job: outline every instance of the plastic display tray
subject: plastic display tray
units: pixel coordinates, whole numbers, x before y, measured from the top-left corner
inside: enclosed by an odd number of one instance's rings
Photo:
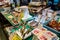
[[[44,23],[43,27],[46,28],[51,31],[60,36],[60,31],[58,31],[46,25],[51,21],[47,21],[49,22]]]
[[[8,13],[6,14],[2,13],[3,16],[14,26],[20,24],[20,22],[16,24],[12,22],[13,21],[9,18],[7,17],[10,16],[11,16],[17,20],[17,18],[15,18],[12,14]],[[25,21],[29,21],[35,19],[31,17],[32,18],[29,18]]]
[[[18,26],[18,28],[15,28],[11,30],[12,33],[16,31],[17,30],[22,28],[22,26]],[[33,36],[33,35],[30,36],[25,39],[26,40],[32,40]],[[29,25],[25,25],[27,30],[28,29],[31,27]],[[33,29],[32,27],[31,32]]]
[[[8,13],[6,14],[2,13],[2,15],[14,26],[19,24],[14,24],[10,18],[7,17],[9,16],[13,16],[14,19],[14,16],[12,14]]]

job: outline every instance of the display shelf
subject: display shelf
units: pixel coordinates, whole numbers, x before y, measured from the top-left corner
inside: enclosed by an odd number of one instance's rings
[[[12,16],[14,19],[14,16],[12,14],[8,13],[7,14],[1,13],[11,24],[13,26],[14,26],[19,24],[15,24],[11,21],[13,20],[7,17],[9,16]]]
[[[12,22],[12,20],[14,18],[14,20],[15,18],[17,22],[18,22],[17,20],[18,19],[13,16],[13,15],[9,13],[5,14],[6,13],[1,13],[12,25],[13,26],[19,25],[20,23],[19,21],[19,23],[15,24]],[[25,21],[29,21],[35,19],[31,17],[31,18],[26,19],[28,20],[22,20]],[[12,16],[13,17],[12,19],[9,18],[7,17]]]

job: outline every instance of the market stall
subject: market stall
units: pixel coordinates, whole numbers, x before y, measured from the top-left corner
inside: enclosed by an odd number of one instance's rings
[[[38,1],[40,1],[40,2],[33,2],[32,0],[29,4],[29,5],[26,6],[20,6],[20,4],[18,3],[18,6],[16,7],[13,1],[13,3],[11,2],[11,6],[9,6],[10,4],[6,6],[3,6],[0,8],[1,11],[0,12],[1,15],[3,15],[1,16],[1,20],[4,22],[9,22],[9,23],[7,23],[7,26],[6,23],[4,24],[2,28],[3,28],[4,31],[6,33],[7,37],[8,40],[60,40],[60,13],[59,13],[60,11],[55,11],[51,9],[50,5],[48,8],[46,4],[46,0],[43,1],[43,3],[39,0]],[[2,19],[3,19],[3,17],[5,18],[4,20],[7,20],[7,21],[3,21]],[[9,1],[8,3],[10,3]],[[2,17],[2,16],[4,16]],[[5,5],[6,5],[6,4]]]

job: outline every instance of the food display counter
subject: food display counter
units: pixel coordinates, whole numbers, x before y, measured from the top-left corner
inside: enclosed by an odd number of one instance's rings
[[[1,13],[0,12],[1,16],[2,14],[1,19],[3,22],[7,22],[8,20],[9,23],[7,23],[12,25],[2,25],[5,27],[2,27],[4,31],[7,35],[8,40],[60,40],[60,12],[59,14],[60,11],[55,11],[50,8],[52,7],[46,7],[46,2],[44,6],[41,6],[43,5],[39,2],[30,2],[28,6],[22,6],[16,7],[15,6],[12,10],[11,7],[7,7],[3,8],[5,7],[1,8],[0,7]],[[4,16],[4,18],[6,19],[2,20]],[[3,21],[6,20],[7,20],[7,21]],[[14,4],[12,5],[14,6]],[[44,2],[45,2],[45,1],[44,0]],[[43,2],[43,4],[44,4],[44,3]],[[32,5],[33,5],[33,6],[32,7]],[[2,16],[3,16],[3,17],[2,18]]]

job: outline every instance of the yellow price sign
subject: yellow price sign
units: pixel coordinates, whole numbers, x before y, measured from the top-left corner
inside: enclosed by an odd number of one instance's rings
[[[12,39],[13,40],[22,40],[22,38],[17,35],[14,35]]]

